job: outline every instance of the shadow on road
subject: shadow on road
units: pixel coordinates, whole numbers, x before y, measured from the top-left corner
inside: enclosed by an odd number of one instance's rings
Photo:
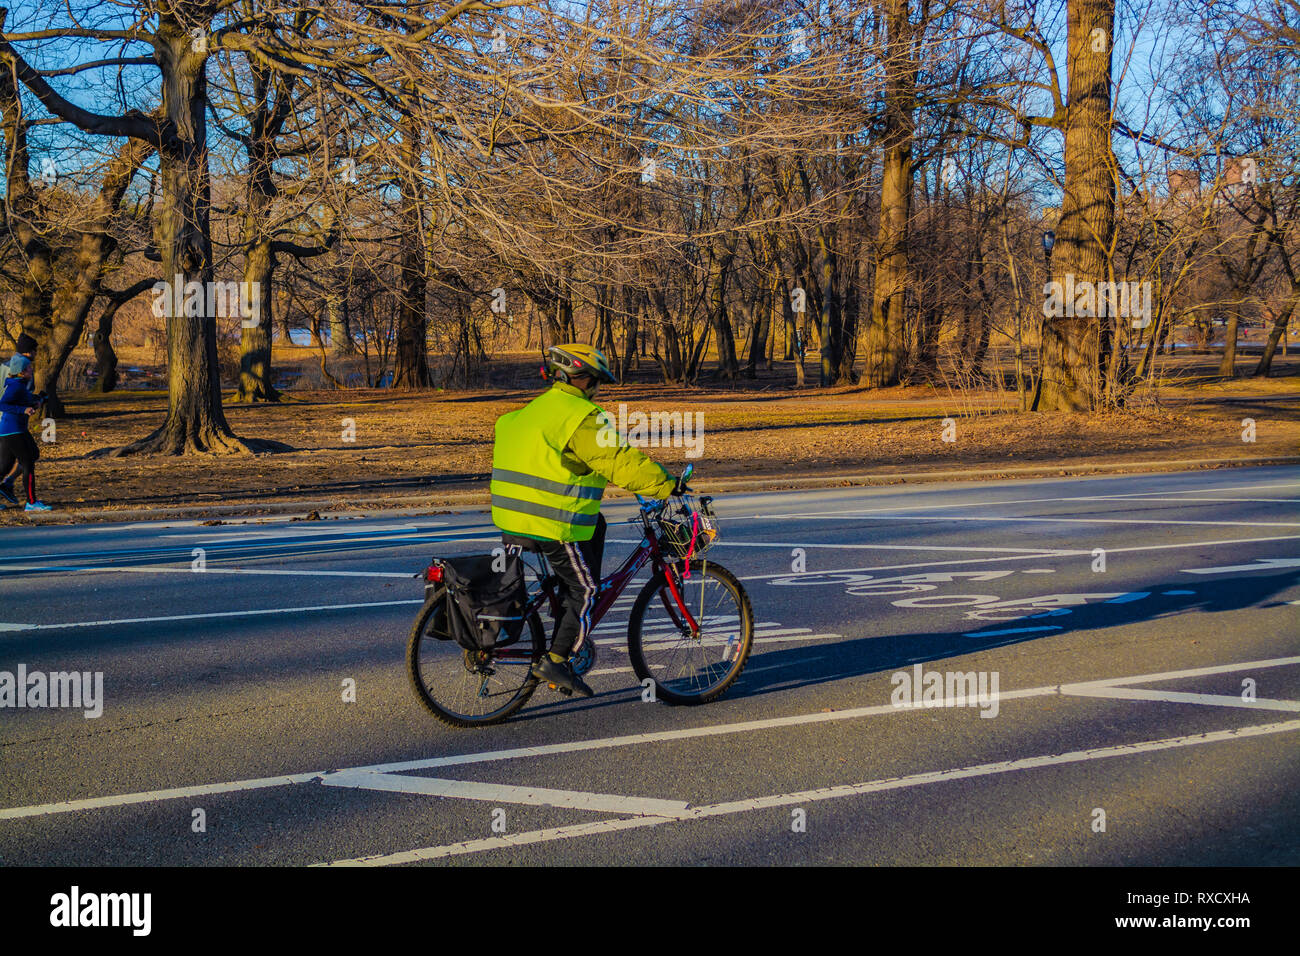
[[[1001,622],[967,620],[949,632],[934,631],[884,635],[767,651],[757,644],[743,677],[727,696],[754,696],[894,670],[914,664],[955,658],[978,651],[1033,641],[1079,631],[1096,631],[1177,616],[1280,607],[1277,594],[1300,583],[1300,569],[1268,575],[1258,573],[1216,581],[1183,579],[1154,585],[1107,602],[1034,612],[1028,616]]]

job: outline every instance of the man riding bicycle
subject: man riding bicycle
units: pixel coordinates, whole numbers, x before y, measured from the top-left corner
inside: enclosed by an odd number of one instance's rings
[[[552,387],[521,409],[503,415],[496,421],[491,486],[493,523],[502,530],[504,545],[540,552],[550,563],[561,582],[562,608],[550,652],[530,668],[534,677],[589,698],[594,692],[568,665],[569,658],[588,638],[591,608],[599,588],[606,524],[599,507],[606,484],[612,483],[642,496],[664,499],[678,491],[678,480],[657,463],[621,439],[594,398],[601,383],[615,381],[603,353],[585,344],[564,344],[547,350],[545,368]]]

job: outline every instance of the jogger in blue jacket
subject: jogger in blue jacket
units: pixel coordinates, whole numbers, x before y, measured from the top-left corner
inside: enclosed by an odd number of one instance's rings
[[[21,478],[26,512],[49,511],[50,507],[37,499],[35,485],[35,464],[41,453],[29,430],[29,417],[41,404],[41,397],[31,390],[32,360],[23,354],[18,354],[10,361],[0,398],[0,476],[6,476],[16,461],[18,469],[14,476],[0,482],[0,495],[16,503],[13,487],[14,479]]]

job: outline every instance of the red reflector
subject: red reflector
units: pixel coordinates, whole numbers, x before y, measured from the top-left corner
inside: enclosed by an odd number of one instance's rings
[[[439,583],[443,581],[443,567],[434,565],[427,568],[425,575],[426,581],[435,583]]]

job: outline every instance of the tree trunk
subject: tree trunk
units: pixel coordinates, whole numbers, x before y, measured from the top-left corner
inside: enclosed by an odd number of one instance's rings
[[[876,260],[870,324],[867,331],[862,383],[875,387],[893,386],[901,382],[907,352],[904,327],[905,294],[909,269],[908,233],[913,179],[912,152],[914,124],[916,70],[914,30],[910,20],[909,0],[885,0],[887,43],[881,206],[876,245]]]
[[[860,291],[859,287],[860,263],[855,261],[850,282],[844,292],[841,303],[842,323],[840,357],[836,382],[842,384],[853,384],[856,380],[855,366],[857,355],[857,346],[860,312]]]
[[[739,374],[739,366],[732,327],[726,308],[725,288],[732,257],[728,252],[715,261],[710,278],[709,309],[711,323],[717,338],[718,366],[718,375],[721,380],[735,381]]]
[[[234,435],[225,418],[221,400],[215,317],[206,307],[213,271],[209,226],[210,186],[208,169],[205,61],[208,53],[193,51],[188,28],[173,11],[161,15],[154,52],[162,67],[165,135],[158,155],[162,198],[155,210],[155,235],[164,281],[171,284],[172,296],[157,296],[154,305],[166,315],[170,406],[164,424],[149,436],[111,452],[113,456],[144,452],[171,454],[211,454],[247,452],[253,449]],[[191,282],[199,284],[198,303],[186,297],[181,309],[175,309],[176,284],[180,284],[182,297]]]
[[[1235,363],[1239,334],[1240,314],[1235,305],[1229,312],[1225,330],[1225,338],[1223,352],[1218,372],[1220,376],[1227,378],[1235,378],[1236,370]],[[1234,301],[1241,302],[1241,290],[1234,290]]]
[[[111,343],[111,339],[115,317],[122,305],[156,285],[156,280],[144,278],[125,290],[106,292],[107,301],[92,340],[97,366],[97,379],[92,391],[103,394],[113,391],[118,383],[117,370],[118,359]]]
[[[757,378],[757,367],[760,360],[764,358],[768,350],[768,342],[771,332],[771,321],[773,309],[772,297],[780,295],[779,287],[770,275],[768,288],[756,305],[754,328],[749,351],[746,374],[749,379]]]
[[[1266,377],[1270,374],[1271,366],[1278,344],[1285,334],[1290,318],[1300,301],[1300,282],[1292,285],[1291,292],[1286,304],[1279,313],[1273,324],[1260,359],[1252,375],[1254,377]]]
[[[403,115],[401,126],[401,168],[396,171],[402,182],[402,218],[400,302],[393,388],[422,389],[433,384],[427,361],[427,323],[426,302],[427,282],[423,226],[420,204],[422,196],[417,179],[418,170],[422,168],[422,135],[414,115],[408,109]]]
[[[840,351],[842,345],[838,271],[836,267],[836,257],[830,245],[823,242],[822,286],[822,297],[820,313],[820,359],[819,382],[822,388],[834,384],[839,364]]]
[[[1111,100],[1111,47],[1113,34],[1114,0],[1069,0],[1067,18],[1068,103],[1066,108],[1064,196],[1052,259],[1053,277],[1065,289],[1074,289],[1079,282],[1101,283],[1108,280],[1107,258],[1114,227],[1114,197]],[[1042,329],[1039,393],[1034,404],[1035,411],[1084,411],[1096,408],[1101,400],[1100,319],[1095,308],[1089,316],[1065,302],[1066,316],[1046,316]]]
[[[352,336],[347,289],[345,285],[340,292],[336,287],[327,299],[327,305],[331,351],[335,356],[351,355],[357,351]]]
[[[244,248],[245,258],[243,281],[253,304],[252,315],[243,319],[241,325],[239,387],[232,401],[249,403],[260,402],[280,402],[281,396],[271,382],[271,368],[273,313],[273,279],[276,263],[270,236],[257,236],[258,224],[265,219],[264,205],[254,202],[250,196],[249,208],[245,218]]]
[[[92,391],[101,394],[107,394],[116,388],[118,381],[117,371],[118,359],[111,343],[113,320],[122,303],[110,299],[101,315],[96,331],[92,339],[97,368],[97,377]]]
[[[28,121],[24,117],[17,89],[9,63],[0,61],[0,101],[5,139],[5,175],[6,183],[4,224],[11,234],[22,264],[18,317],[21,330],[42,343],[50,332],[52,301],[54,286],[53,254],[49,243],[39,227],[46,219],[39,196],[32,186],[29,175],[30,157],[27,138]]]

